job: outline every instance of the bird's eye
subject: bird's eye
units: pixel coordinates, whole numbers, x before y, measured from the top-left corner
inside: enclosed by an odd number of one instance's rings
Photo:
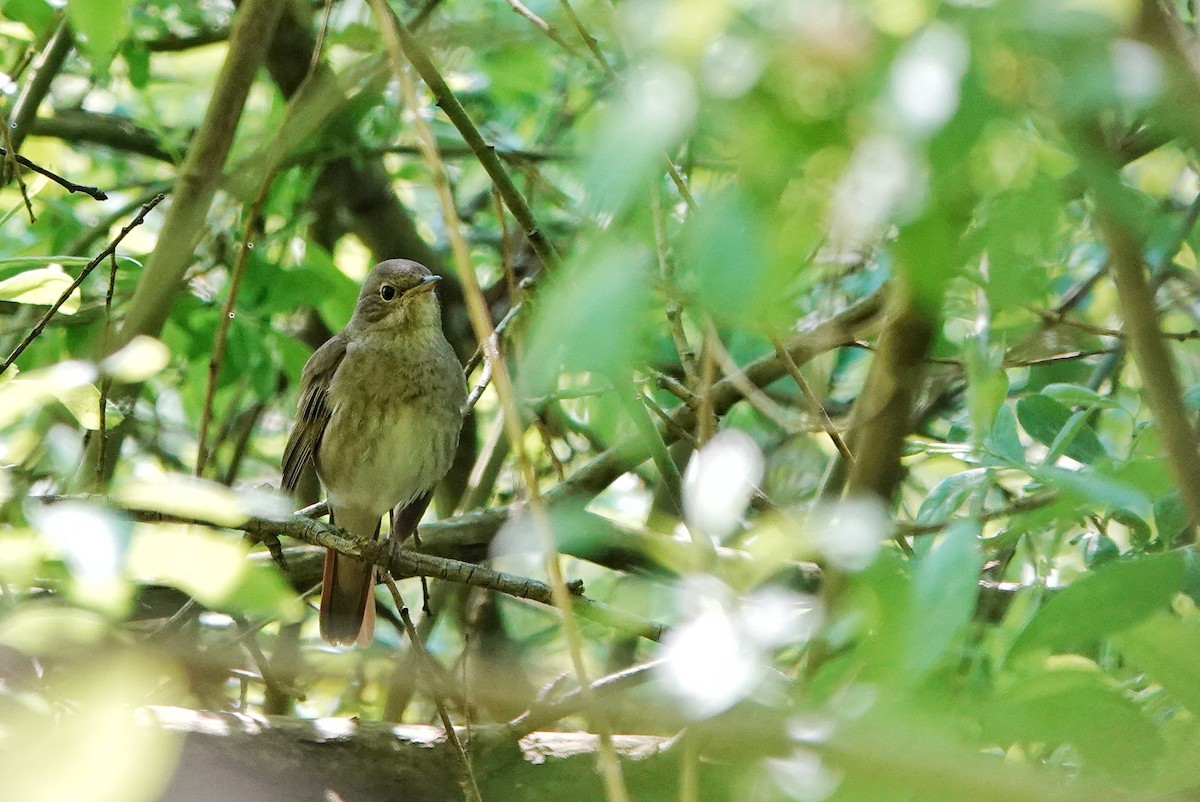
[[[385,301],[392,301],[396,296],[396,288],[389,284],[383,284],[380,288],[380,296]]]

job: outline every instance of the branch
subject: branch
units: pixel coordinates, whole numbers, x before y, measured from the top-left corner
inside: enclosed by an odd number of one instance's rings
[[[337,526],[297,515],[282,521],[252,517],[235,527],[262,542],[286,536],[314,545],[321,546],[376,565],[399,577],[424,576],[479,587],[553,607],[552,591],[547,583],[487,568],[476,564],[418,552],[400,546],[395,540],[366,541]],[[655,641],[661,640],[667,629],[665,625],[624,612],[582,595],[582,582],[568,583],[573,611],[586,619],[633,635]],[[220,526],[197,518],[186,518],[145,510],[125,510],[138,520],[156,522],[178,522],[209,526]]]
[[[176,192],[154,249],[129,304],[129,312],[114,345],[117,349],[139,334],[158,335],[169,314],[173,300],[183,286],[182,278],[193,259],[195,243],[205,228],[205,218],[214,195],[222,179],[222,171],[250,89],[284,5],[283,0],[245,0],[235,17],[228,50],[202,123],[193,140],[181,168]]]
[[[73,143],[89,143],[173,164],[178,163],[177,155],[166,149],[156,134],[127,118],[118,115],[67,109],[58,111],[53,116],[34,119],[30,129],[30,135],[58,138]]]
[[[51,318],[94,269],[106,258],[115,253],[116,248],[132,230],[143,222],[146,215],[165,198],[160,194],[143,206],[137,216],[127,225],[117,235],[102,252],[84,267],[80,274],[48,310],[28,334],[0,365],[0,376],[6,371],[27,347],[38,337]]]
[[[1200,449],[1195,430],[1182,403],[1182,389],[1158,324],[1158,315],[1138,243],[1126,228],[1110,216],[1110,210],[1102,210],[1100,221],[1110,248],[1110,265],[1127,331],[1129,343],[1140,372],[1144,397],[1162,433],[1160,437],[1192,528],[1200,524]]]
[[[38,107],[49,92],[51,83],[61,70],[65,61],[73,46],[73,37],[64,13],[46,46],[38,56],[32,68],[33,72],[26,81],[14,103],[10,119],[12,150],[18,151],[25,138],[36,115]]]
[[[405,56],[432,92],[438,105],[462,136],[488,174],[504,202],[529,240],[531,245],[545,266],[555,268],[559,261],[558,255],[538,224],[528,204],[508,175],[494,148],[486,142],[411,30],[393,13],[391,17]]]
[[[83,185],[70,181],[18,154],[14,154],[13,157],[17,163],[52,180],[72,193],[81,192],[100,202],[108,199],[107,193],[95,187]],[[8,150],[0,146],[0,156],[8,156]]]

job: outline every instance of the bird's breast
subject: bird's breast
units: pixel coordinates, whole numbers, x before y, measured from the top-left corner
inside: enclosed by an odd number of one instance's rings
[[[432,487],[448,470],[457,441],[460,421],[453,399],[446,399],[422,377],[386,360],[357,360],[349,353],[330,384],[331,414],[317,453],[317,470],[332,503],[382,512],[408,501]]]

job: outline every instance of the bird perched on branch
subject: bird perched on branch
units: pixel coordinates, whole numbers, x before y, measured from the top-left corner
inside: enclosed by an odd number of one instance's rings
[[[414,531],[428,503],[434,486],[450,468],[461,428],[465,389],[461,366],[442,332],[440,310],[433,289],[440,278],[415,261],[394,258],[377,264],[364,282],[352,316],[346,327],[313,353],[303,369],[297,417],[283,456],[283,490],[293,492],[310,459],[327,493],[331,522],[363,538],[377,538],[383,513],[396,509],[393,533],[402,540]],[[320,609],[320,628],[323,639],[334,644],[369,643],[373,635],[375,566],[329,550],[326,555]]]

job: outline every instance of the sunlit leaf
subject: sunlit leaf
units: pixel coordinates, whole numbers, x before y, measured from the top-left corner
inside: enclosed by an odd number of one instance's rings
[[[1014,652],[1042,649],[1058,651],[1083,647],[1135,625],[1168,605],[1172,598],[1182,590],[1185,576],[1183,556],[1177,552],[1145,555],[1111,563],[1092,573],[1086,574],[1051,596],[1038,611],[1023,632],[1014,647]]]
[[[131,0],[67,0],[67,14],[75,33],[82,38],[82,47],[92,61],[98,68],[106,68],[115,52],[129,30]]]
[[[98,413],[99,392],[91,383],[95,378],[95,368],[88,363],[71,361],[60,363],[48,368],[24,372],[6,381],[0,380],[0,428],[9,425],[31,411],[55,400],[62,402],[86,428],[93,429],[98,427]],[[113,420],[119,419],[114,415]]]
[[[54,263],[46,267],[29,270],[0,281],[0,301],[49,306],[55,303],[72,284],[73,278],[64,271],[61,264]],[[81,294],[77,288],[57,311],[69,315],[79,311]]]
[[[117,503],[131,509],[150,510],[189,519],[204,521],[223,526],[237,526],[244,522],[248,516],[236,493],[218,483],[186,476],[174,476],[169,479],[156,482],[129,481],[121,484],[114,490],[112,497]]]
[[[105,359],[100,364],[101,371],[120,382],[136,383],[144,381],[160,372],[168,363],[170,355],[168,349],[161,341],[142,335],[138,335],[122,348]]]
[[[6,737],[0,755],[0,771],[3,775],[5,796],[12,799],[85,799],[97,802],[158,799],[164,790],[180,753],[181,736],[163,729],[147,726],[140,709],[148,699],[172,700],[171,687],[180,688],[184,683],[173,667],[152,653],[108,653],[101,651],[86,660],[59,670],[56,685],[63,697],[72,701],[51,714],[27,707],[4,721],[5,733],[20,733],[20,738]],[[57,746],[53,749],[44,748],[50,741]]]
[[[174,526],[139,526],[128,556],[128,570],[140,580],[167,584],[185,591],[206,606],[224,608],[234,593],[240,588],[248,571],[247,548],[242,542],[217,533]]]

